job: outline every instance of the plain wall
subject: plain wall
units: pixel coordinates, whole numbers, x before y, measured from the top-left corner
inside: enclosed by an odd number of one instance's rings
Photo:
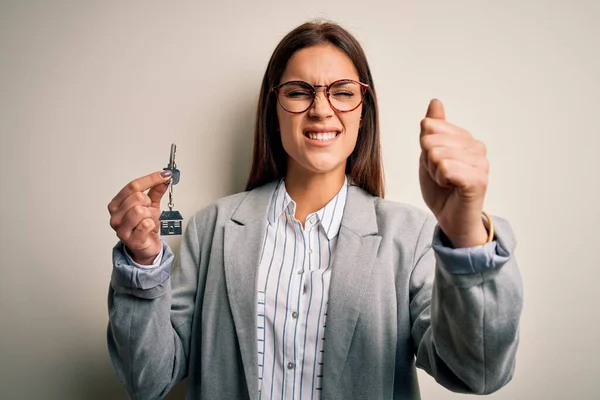
[[[512,382],[490,399],[598,399],[599,348],[597,228],[600,224],[598,202],[600,27],[600,2],[582,1],[323,1],[48,1],[17,0],[0,2],[0,264],[0,399],[127,399],[112,368],[106,349],[107,293],[111,269],[111,250],[117,239],[109,225],[108,202],[129,180],[166,167],[170,142],[178,143],[177,161],[183,176],[174,190],[175,205],[186,218],[219,197],[243,190],[249,169],[255,109],[259,85],[270,54],[283,35],[307,19],[326,18],[341,23],[359,38],[369,58],[379,98],[388,199],[424,206],[418,185],[419,123],[431,98],[439,97],[446,106],[448,120],[467,129],[487,144],[491,170],[485,210],[510,220],[520,243],[516,252],[526,286],[516,374]],[[453,399],[464,397],[448,392],[421,371],[420,377],[423,399]],[[181,385],[169,399],[183,398]],[[179,237],[168,240],[178,249]]]

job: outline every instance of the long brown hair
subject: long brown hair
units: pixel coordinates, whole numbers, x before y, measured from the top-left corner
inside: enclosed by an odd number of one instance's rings
[[[384,186],[376,92],[368,63],[362,47],[353,35],[335,23],[329,22],[307,22],[296,28],[284,37],[273,52],[262,82],[256,117],[252,168],[247,183],[246,190],[250,190],[274,180],[284,178],[287,167],[287,155],[283,147],[277,127],[276,98],[271,89],[279,83],[289,60],[294,53],[304,48],[322,44],[332,44],[342,50],[352,61],[358,72],[360,81],[369,85],[364,99],[361,124],[355,148],[347,160],[346,170],[351,182],[375,196],[384,197]]]

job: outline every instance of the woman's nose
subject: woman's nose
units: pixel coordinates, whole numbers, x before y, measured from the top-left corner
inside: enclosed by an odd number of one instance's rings
[[[309,115],[316,117],[321,117],[321,118],[333,115],[333,110],[330,105],[327,96],[326,88],[316,88],[315,98],[311,107],[309,110]]]

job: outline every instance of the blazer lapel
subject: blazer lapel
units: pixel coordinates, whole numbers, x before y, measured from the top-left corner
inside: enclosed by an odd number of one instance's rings
[[[235,325],[250,398],[257,399],[258,391],[257,335],[256,328],[256,282],[261,250],[266,232],[267,213],[275,186],[274,182],[251,191],[246,196],[225,226],[224,237],[224,263],[227,292]]]
[[[323,398],[335,398],[339,382],[347,357],[355,328],[361,309],[361,305],[367,294],[369,280],[376,257],[381,239],[378,233],[375,210],[374,197],[357,187],[350,186],[332,266],[329,293],[328,312],[326,333],[327,343],[324,354],[323,393]]]

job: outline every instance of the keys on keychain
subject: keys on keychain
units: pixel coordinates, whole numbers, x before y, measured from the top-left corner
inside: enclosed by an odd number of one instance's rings
[[[173,186],[179,182],[180,177],[180,173],[175,162],[176,145],[174,142],[171,146],[170,153],[169,162],[166,168],[162,170],[169,170],[172,172],[171,181],[169,185],[169,204],[168,202],[169,211],[162,211],[160,218],[161,235],[182,235],[182,224],[183,218],[179,211],[173,209],[174,205],[173,200]]]
[[[169,163],[166,168],[163,168],[163,170],[170,170],[172,173],[172,177],[171,179],[172,185],[176,185],[179,181],[180,177],[180,172],[177,168],[175,161],[176,145],[174,142],[171,146],[170,152]]]

